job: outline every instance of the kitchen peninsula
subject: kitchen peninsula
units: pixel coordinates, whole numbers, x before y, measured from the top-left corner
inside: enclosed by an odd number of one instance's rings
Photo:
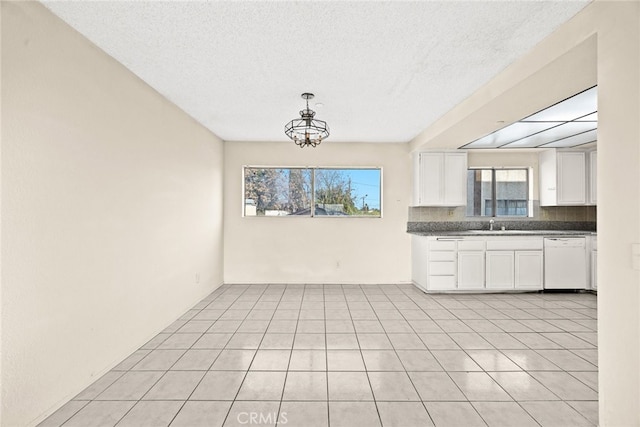
[[[596,241],[595,224],[571,223],[540,221],[513,221],[503,222],[500,228],[493,228],[488,222],[471,221],[467,222],[423,222],[409,223],[408,231],[412,236],[412,282],[425,292],[484,292],[539,291],[546,289],[596,290],[595,261]]]

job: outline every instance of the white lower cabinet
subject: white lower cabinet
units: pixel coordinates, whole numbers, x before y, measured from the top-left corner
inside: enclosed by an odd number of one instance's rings
[[[413,235],[411,239],[412,243],[412,282],[425,291],[442,291],[455,290],[457,286],[456,277],[456,254],[457,246],[455,240],[440,240],[436,237],[426,236],[417,236]]]
[[[513,289],[520,290],[539,290],[543,288],[543,251],[487,251],[486,285],[487,289],[504,290]]]
[[[428,238],[421,236],[411,236],[412,250],[412,280],[416,285],[425,290],[427,289],[427,265],[428,243]]]
[[[514,287],[514,251],[486,251],[486,289],[502,290],[513,289]]]
[[[428,243],[427,266],[427,288],[431,290],[456,290],[456,256],[457,244],[456,240],[435,240]]]
[[[466,237],[452,238],[432,236],[412,236],[412,281],[425,291],[480,291],[539,290],[543,288],[543,237]]]
[[[457,288],[461,290],[464,289],[474,290],[483,289],[485,285],[485,255],[484,251],[458,251]]]
[[[514,285],[515,289],[532,290],[539,290],[543,289],[543,251],[515,251],[515,263],[514,267],[515,280]]]
[[[456,277],[452,275],[444,276],[430,276],[428,280],[428,284],[427,289],[429,290],[442,291],[452,290],[456,290]]]

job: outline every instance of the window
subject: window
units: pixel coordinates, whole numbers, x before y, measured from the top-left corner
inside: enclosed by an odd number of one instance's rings
[[[381,217],[381,168],[274,168],[244,167],[244,216],[288,216],[377,217]]]
[[[527,169],[504,169],[486,168],[484,169],[469,169],[467,177],[467,216],[486,216],[490,217],[501,216],[528,216],[529,174]]]

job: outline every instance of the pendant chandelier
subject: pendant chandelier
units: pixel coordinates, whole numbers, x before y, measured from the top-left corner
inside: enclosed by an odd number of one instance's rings
[[[285,127],[285,134],[294,141],[294,143],[302,148],[306,146],[316,147],[318,145],[329,136],[329,128],[325,121],[314,119],[316,113],[309,108],[309,99],[314,99],[314,94],[310,93],[303,93],[301,97],[306,100],[306,109],[299,111],[301,118],[292,119]]]

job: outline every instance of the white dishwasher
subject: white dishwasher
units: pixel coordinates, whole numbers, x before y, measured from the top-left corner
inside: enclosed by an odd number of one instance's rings
[[[544,238],[544,289],[586,289],[587,285],[587,276],[586,241],[584,237],[578,238]]]

